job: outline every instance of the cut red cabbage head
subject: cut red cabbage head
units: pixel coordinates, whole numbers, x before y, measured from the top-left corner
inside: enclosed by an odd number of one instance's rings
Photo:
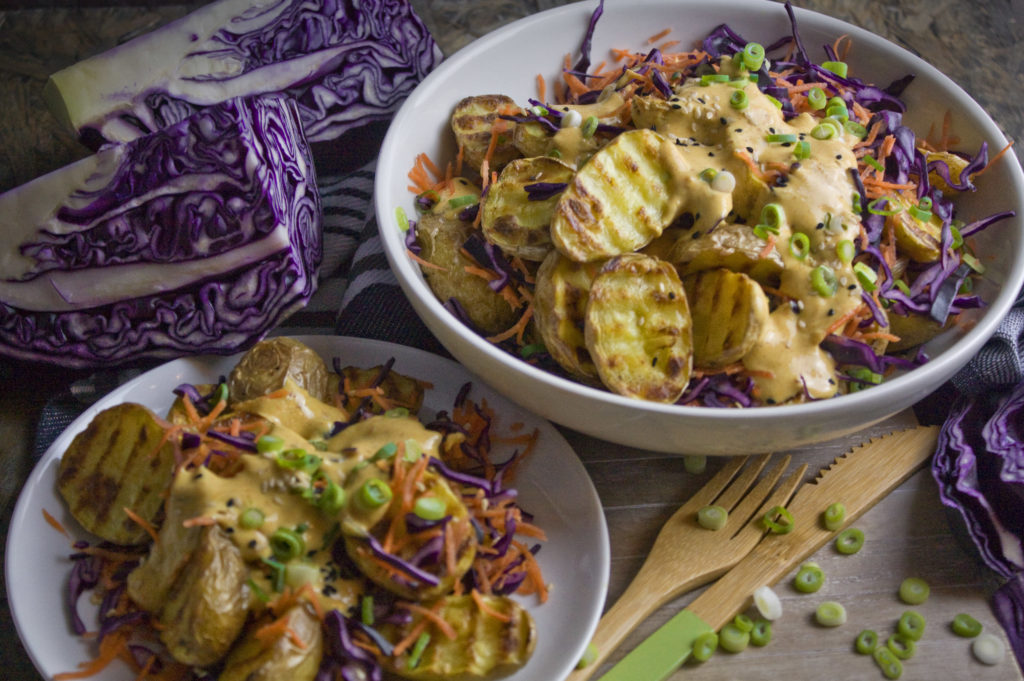
[[[441,52],[407,0],[217,0],[163,27],[54,73],[47,86],[47,99],[53,111],[94,148],[106,141],[128,141],[183,120],[200,108],[236,97],[283,91],[296,100],[302,125],[323,171],[330,156],[350,145],[327,145],[320,154],[318,146],[368,124],[381,127],[404,98],[441,59]]]
[[[176,125],[126,144],[111,144],[92,156],[0,195],[0,214],[5,216],[0,242],[0,355],[73,367],[103,366],[145,358],[166,358],[199,353],[231,354],[252,344],[292,312],[305,305],[315,289],[321,254],[321,207],[312,160],[300,126],[295,103],[283,95],[235,99],[204,109]]]

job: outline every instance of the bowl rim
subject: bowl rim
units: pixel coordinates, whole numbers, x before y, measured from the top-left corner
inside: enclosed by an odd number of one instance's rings
[[[435,297],[414,262],[406,256],[400,231],[388,228],[396,205],[385,197],[384,182],[376,180],[373,196],[385,254],[402,289],[429,329],[432,325],[423,310],[439,320],[451,320],[443,325],[489,361],[516,370],[545,388],[572,393],[610,406],[675,417],[728,422],[764,421],[825,415],[832,412],[869,406],[892,394],[901,395],[929,376],[954,374],[988,341],[1013,305],[1024,282],[1024,237],[1019,242],[1004,281],[974,325],[922,367],[898,375],[871,389],[803,403],[774,405],[752,409],[718,409],[692,405],[668,404],[638,400],[593,387],[530,365],[497,347],[454,318]],[[404,124],[415,115],[415,108],[423,105],[418,96],[464,64],[476,59],[496,41],[506,40],[538,23],[570,16],[589,16],[598,3],[591,0],[582,0],[532,14],[492,31],[456,51],[426,77],[401,106],[385,135],[377,165],[378,178],[385,176],[380,170],[407,170],[389,162],[397,158]],[[959,107],[972,115],[973,133],[997,150],[1009,143],[997,124],[979,103],[950,78],[907,49],[879,35],[842,20],[806,8],[792,7],[798,26],[812,25],[816,29],[884,45],[886,50],[899,57],[915,75],[937,82],[956,95]],[[662,5],[682,13],[688,4],[703,5],[696,0],[604,0],[604,11],[627,8],[633,11],[649,11]],[[1019,222],[1024,204],[1024,173],[1015,154],[1004,154],[998,163],[1020,200],[1018,205],[1010,205]],[[732,11],[784,12],[784,4],[759,0],[719,0],[724,22]],[[942,381],[899,407],[907,407],[939,386]],[[457,353],[439,338],[450,352]]]

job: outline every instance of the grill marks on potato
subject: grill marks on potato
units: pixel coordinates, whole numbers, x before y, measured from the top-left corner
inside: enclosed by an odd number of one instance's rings
[[[588,349],[604,384],[621,395],[659,402],[674,403],[683,393],[689,381],[692,365],[692,326],[686,295],[677,273],[670,264],[645,255],[631,253],[613,258],[604,265],[592,284],[586,311],[585,338]]]
[[[506,129],[499,133],[489,164],[491,170],[497,170],[519,155],[514,143],[514,133],[515,123],[501,118],[501,114],[512,114],[519,113],[520,109],[510,97],[503,95],[482,95],[463,98],[456,106],[451,119],[451,126],[455,136],[457,145],[463,149],[465,163],[479,171],[491,141],[492,129],[497,123]]]
[[[534,295],[535,306],[534,317],[538,330],[549,353],[561,367],[573,375],[583,378],[594,379],[599,376],[586,345],[584,333],[587,303],[591,284],[600,267],[600,263],[576,263],[554,249],[542,263],[536,275]]]
[[[693,326],[693,339],[694,365],[702,369],[719,369],[738,361],[752,349],[759,339],[770,311],[768,299],[757,282],[744,274],[716,268],[687,279],[686,286]]]
[[[672,153],[671,144],[655,131],[641,129],[624,132],[595,154],[578,172],[557,204],[551,226],[552,241],[561,252],[571,259],[583,262],[599,260],[637,250],[659,235],[673,220],[679,203],[673,196],[670,160],[662,155]]]
[[[62,458],[59,466],[57,486],[72,515],[85,530],[103,539],[122,545],[143,544],[148,538],[146,531],[123,511],[127,507],[153,525],[159,524],[164,492],[175,463],[174,446],[169,442],[163,442],[164,432],[155,414],[141,404],[125,403],[102,411],[92,420],[87,428],[76,436]]]

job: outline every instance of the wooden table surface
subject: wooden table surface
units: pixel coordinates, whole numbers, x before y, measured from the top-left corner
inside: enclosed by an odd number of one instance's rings
[[[951,634],[947,624],[957,612],[969,612],[991,631],[999,631],[987,601],[997,583],[950,526],[929,473],[923,469],[858,521],[868,538],[864,550],[853,556],[840,556],[828,545],[813,557],[828,575],[825,588],[813,597],[796,593],[786,577],[777,588],[786,609],[770,646],[736,655],[718,654],[710,664],[688,665],[673,678],[693,680],[825,679],[836,681],[883,678],[870,661],[852,653],[852,640],[862,627],[888,633],[904,607],[895,596],[900,580],[913,574],[929,581],[933,595],[920,610],[927,618],[928,629],[915,658],[905,664],[903,680],[965,679],[1010,681],[1024,678],[1010,654],[999,666],[986,667],[973,660],[967,643]],[[73,139],[49,119],[38,95],[47,74],[137,32],[153,28],[203,3],[43,1],[14,3],[0,0],[0,9],[16,6],[34,8],[0,12],[0,191],[66,164],[83,153]],[[855,0],[797,0],[796,5],[827,13],[884,36],[922,56],[951,77],[984,106],[1012,140],[1024,138],[1024,109],[1018,100],[1024,88],[1024,0],[980,0],[972,3],[949,0],[890,0],[884,3]],[[706,475],[687,474],[680,457],[628,449],[562,430],[590,472],[603,504],[610,532],[612,559],[608,603],[615,599],[636,572],[661,525],[722,462],[711,460]],[[84,373],[0,362],[0,531],[5,537],[16,498],[34,463],[33,446],[39,413],[46,401]],[[562,3],[558,0],[413,0],[415,6],[447,54],[508,21]],[[0,678],[39,680],[16,635],[5,593],[0,603]],[[910,410],[891,420],[841,440],[793,451],[796,462],[809,462],[812,472],[867,438],[913,422]],[[823,598],[844,602],[850,616],[846,626],[827,630],[814,626],[811,613]],[[697,594],[689,594],[659,611],[627,640],[623,650],[635,645]],[[1019,143],[1014,150],[1019,159],[1024,151]]]

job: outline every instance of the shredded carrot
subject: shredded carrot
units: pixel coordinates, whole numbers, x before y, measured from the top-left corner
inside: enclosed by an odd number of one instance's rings
[[[119,630],[106,636],[100,641],[99,652],[98,656],[91,661],[80,664],[79,671],[54,674],[54,681],[63,681],[86,678],[96,675],[104,669],[124,651],[127,639],[127,634]]]
[[[426,260],[409,250],[405,251],[410,258],[422,266],[442,271],[447,271],[447,269],[441,266]]]
[[[201,417],[190,399],[187,395],[182,395],[182,402],[188,418],[191,423],[197,424],[201,421]]]
[[[477,589],[471,589],[471,596],[476,604],[480,611],[489,616],[504,622],[511,622],[511,616],[507,614],[499,612],[491,607],[484,601],[483,596]]]
[[[494,343],[498,343],[514,336],[521,342],[523,335],[530,320],[533,316],[534,309],[532,301],[517,322],[507,330],[496,335],[487,337],[488,340]]]
[[[182,522],[182,526],[188,528],[198,526],[212,526],[217,522],[214,518],[207,516],[198,516],[186,519]]]
[[[146,531],[151,537],[156,544],[159,538],[156,528],[147,520],[139,515],[131,509],[125,506],[123,510],[128,517]]]
[[[672,28],[666,28],[647,38],[647,43],[652,44],[665,37],[671,32]]]
[[[443,603],[439,602],[432,608],[427,608],[417,604],[403,601],[400,605],[411,612],[419,614],[436,626],[439,631],[447,638],[451,640],[455,640],[457,636],[455,629],[439,615],[438,611]]]
[[[71,535],[63,525],[52,515],[44,508],[42,511],[43,516],[46,522],[67,538],[71,540]]]
[[[392,655],[397,658],[416,641],[427,626],[427,620],[423,619],[414,626],[410,631],[407,636],[397,643],[393,648]]]
[[[776,237],[773,233],[769,233],[765,245],[759,253],[759,259],[764,259],[768,257],[774,249],[776,244]]]
[[[1005,154],[1010,150],[1014,142],[1011,140],[1008,144],[991,159],[990,159],[986,165],[975,173],[975,176],[979,175],[985,172]]]

